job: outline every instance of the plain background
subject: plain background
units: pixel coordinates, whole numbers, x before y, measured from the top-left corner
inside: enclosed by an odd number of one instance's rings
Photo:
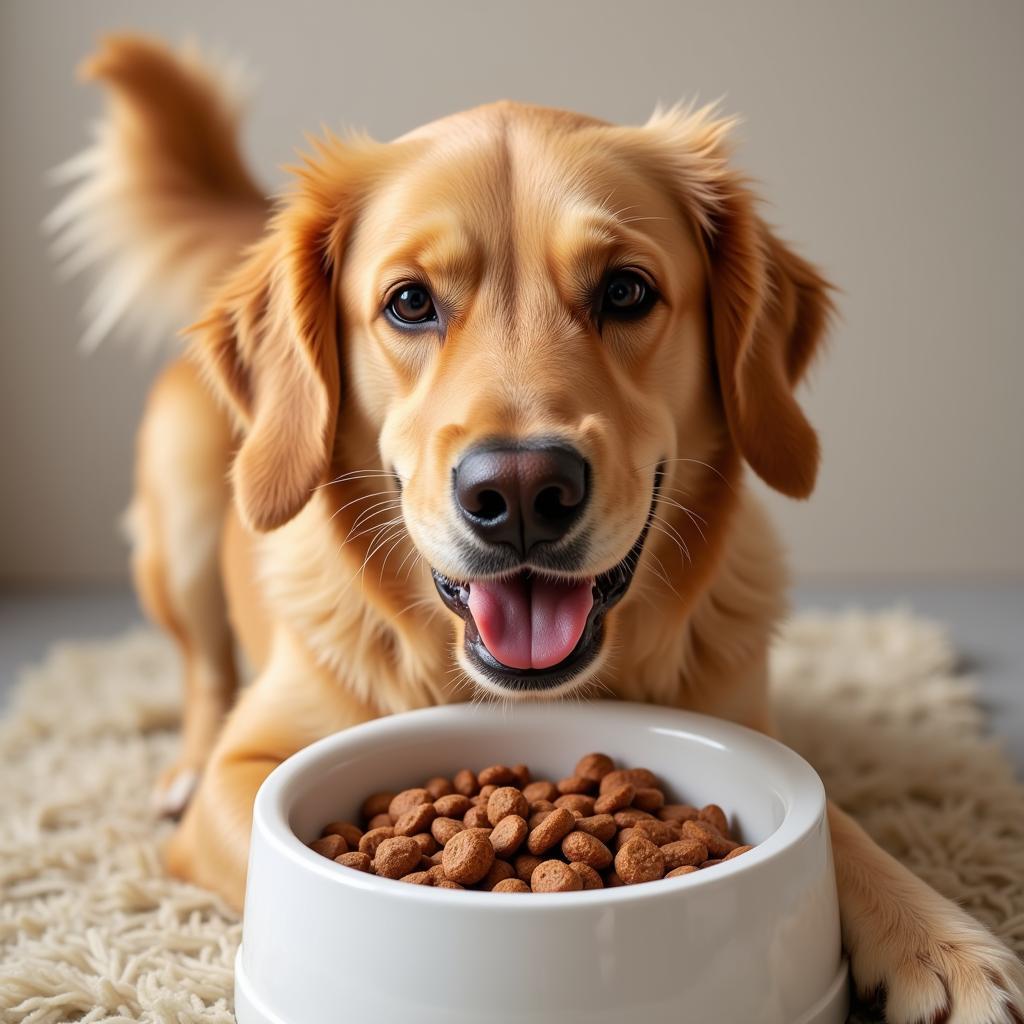
[[[1018,392],[1024,377],[1022,246],[1024,235],[1024,3],[1008,2],[784,2],[714,3],[524,0],[513,3],[360,3],[299,0],[276,4],[182,0],[164,4],[101,0],[86,3],[4,0],[0,7],[0,226],[3,250],[0,308],[0,579],[9,584],[116,582],[126,575],[127,555],[114,525],[129,496],[133,435],[147,387],[160,363],[113,343],[86,359],[75,350],[84,283],[58,284],[39,224],[57,198],[44,173],[83,147],[100,97],[75,83],[73,69],[105,29],[136,28],[243,58],[257,81],[244,134],[253,164],[271,188],[307,129],[352,125],[385,140],[450,111],[503,97],[568,107],[617,121],[643,121],[658,101],[723,98],[725,111],[743,115],[738,162],[762,183],[770,220],[841,287],[842,319],[803,396],[822,437],[825,461],[818,491],[807,505],[771,500],[801,576],[1020,576],[1024,571],[1024,425]]]

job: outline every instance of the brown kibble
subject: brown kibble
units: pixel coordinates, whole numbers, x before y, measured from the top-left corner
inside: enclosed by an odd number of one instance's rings
[[[335,862],[343,866],[364,872],[369,872],[370,868],[371,859],[367,854],[355,851],[351,851],[343,854],[335,858]]]
[[[541,811],[549,811],[555,809],[555,805],[552,801],[544,799],[540,799],[531,802],[529,806],[531,814],[540,812]]]
[[[574,775],[590,779],[598,783],[608,774],[614,770],[614,763],[611,758],[604,754],[595,752],[583,756],[577,763],[574,770]]]
[[[474,799],[474,801],[486,802],[498,787],[492,784],[481,786],[480,791]]]
[[[383,827],[393,827],[394,821],[390,815],[385,812],[373,816],[368,820],[367,827],[367,831]]]
[[[493,830],[489,838],[497,856],[505,858],[513,855],[520,848],[528,833],[529,829],[526,819],[520,815],[513,814],[503,817]]]
[[[431,825],[431,833],[433,837],[443,848],[452,837],[466,828],[464,823],[448,817],[439,817],[434,819]]]
[[[600,793],[603,794],[628,783],[637,789],[644,788],[661,788],[658,778],[650,770],[643,768],[632,768],[612,771],[603,776],[600,782]]]
[[[667,822],[674,821],[681,823],[688,820],[696,820],[699,816],[699,812],[697,808],[691,805],[685,804],[666,804],[657,811],[656,815],[659,819]]]
[[[514,784],[517,780],[515,772],[508,766],[495,764],[483,769],[478,776],[478,780],[480,785],[508,786]]]
[[[699,811],[699,819],[706,822],[711,825],[724,837],[729,838],[729,826],[727,817],[721,807],[715,804],[708,804]]]
[[[486,827],[490,824],[487,814],[487,810],[486,803],[482,803],[470,808],[462,818],[467,828]]]
[[[412,808],[401,815],[395,822],[394,831],[396,836],[411,836],[428,831],[437,814],[432,803],[423,803]]]
[[[635,836],[626,843],[615,856],[615,871],[626,885],[637,884],[652,881],[663,877],[665,869],[664,857],[657,846],[642,836]]]
[[[708,851],[703,843],[695,839],[683,839],[678,841],[671,842],[660,847],[667,870],[673,870],[678,867],[698,865],[708,858]]]
[[[672,869],[663,877],[670,878],[679,877],[686,874],[694,873],[699,870],[697,866],[691,865],[683,865]]]
[[[589,794],[594,792],[597,787],[597,780],[582,776],[572,776],[561,779],[557,784],[558,792],[563,795],[584,794]]]
[[[348,852],[349,848],[345,838],[338,834],[331,834],[313,841],[310,845],[310,849],[323,856],[333,860],[342,854]]]
[[[559,842],[574,828],[576,820],[570,811],[564,808],[557,808],[548,814],[529,834],[527,841],[527,845],[530,852],[536,855],[543,853]]]
[[[531,889],[535,892],[554,892],[575,891],[583,889],[583,883],[579,874],[560,860],[543,860],[532,873],[531,882]]]
[[[613,859],[611,851],[597,838],[585,832],[574,831],[566,835],[562,841],[561,848],[563,855],[571,862],[578,862],[586,864],[599,871],[605,869],[611,864]]]
[[[634,786],[628,783],[623,785],[605,790],[594,802],[594,812],[601,814],[614,814],[630,806],[636,794],[636,790]]]
[[[522,789],[523,795],[531,805],[534,801],[543,800],[553,802],[559,795],[558,790],[554,783],[546,780],[542,780],[529,783]]]
[[[486,808],[486,813],[490,824],[496,826],[503,818],[512,815],[525,819],[529,813],[529,803],[517,788],[510,786],[505,786],[496,789],[491,793]]]
[[[445,844],[442,857],[442,864],[447,878],[463,885],[468,885],[480,881],[490,869],[495,859],[494,849],[486,835],[471,829],[467,829],[455,835]]]
[[[745,853],[750,851],[753,847],[749,845],[742,845],[736,847],[727,854],[723,859],[726,861],[731,860]]]
[[[515,785],[522,789],[530,783],[531,779],[531,773],[529,767],[525,764],[517,764],[512,767],[512,771],[515,776]]]
[[[468,797],[475,795],[478,791],[479,785],[476,775],[470,769],[462,769],[453,776],[453,787],[456,793]]]
[[[355,825],[346,821],[336,821],[328,824],[322,831],[321,836],[325,837],[332,834],[340,835],[345,839],[349,849],[354,849],[358,847],[359,840],[362,838],[363,831]]]
[[[500,859],[495,859],[487,873],[479,883],[478,888],[487,891],[491,891],[499,882],[515,877],[515,871],[511,864],[504,860]]]
[[[375,858],[379,846],[386,840],[394,836],[393,828],[389,826],[385,827],[380,827],[369,830],[361,837],[359,844],[359,852],[366,853],[370,858]]]
[[[394,879],[398,879],[416,869],[422,856],[418,844],[408,836],[395,836],[383,840],[377,848],[374,858],[374,869],[379,876]]]
[[[498,882],[492,889],[493,892],[512,893],[526,893],[530,892],[530,886],[520,879],[516,877],[510,877]]]
[[[665,802],[664,794],[660,789],[652,788],[641,788],[636,790],[634,798],[631,805],[636,808],[650,813],[654,813],[664,806]]]
[[[575,872],[580,877],[583,889],[588,890],[599,889],[604,887],[604,883],[598,871],[586,863],[575,861],[570,861],[569,868]]]
[[[625,884],[615,871],[612,871],[605,875],[604,880],[605,888],[621,887]]]
[[[395,822],[407,811],[424,803],[433,803],[433,798],[429,791],[420,787],[403,790],[395,796],[390,803],[387,812]]]
[[[683,836],[699,840],[705,845],[713,858],[721,858],[740,845],[724,837],[713,827],[704,821],[688,821],[683,823]]]
[[[458,890],[462,890],[464,887],[457,883],[446,878],[442,878],[439,880],[435,880],[433,884],[437,888],[441,888]]]
[[[424,870],[420,870],[403,876],[398,880],[408,883],[423,885],[433,885],[433,880],[430,876],[428,871]]]
[[[621,828],[628,828],[633,826],[637,822],[641,820],[655,820],[653,814],[630,807],[613,813],[617,825]]]
[[[717,865],[723,863],[723,858],[712,858],[705,861],[699,865],[699,869],[704,869],[712,867]]]
[[[432,799],[435,801],[443,797],[454,793],[454,789],[451,780],[445,777],[437,776],[429,779],[425,782],[423,788],[427,790],[430,794]]]
[[[395,793],[388,791],[381,791],[373,794],[366,799],[361,806],[360,813],[363,819],[368,822],[376,816],[383,813],[387,813],[390,802],[394,799]]]
[[[434,801],[434,809],[439,817],[460,818],[472,807],[470,798],[459,793],[453,793],[441,797]]]
[[[439,845],[431,833],[421,833],[411,836],[420,847],[422,856],[429,857],[439,849]]]
[[[518,855],[513,862],[517,877],[529,884],[533,872],[542,861],[542,858],[527,853]]]
[[[559,797],[554,801],[555,807],[562,807],[578,813],[582,816],[592,816],[595,812],[595,801],[594,797],[582,794],[566,794]]]
[[[440,866],[442,861],[442,852],[440,849],[431,854],[427,859],[431,862],[431,866]]]
[[[617,827],[613,817],[609,814],[597,814],[592,816],[578,819],[576,823],[576,829],[591,835],[605,843],[612,839],[617,831]]]
[[[632,827],[632,832],[637,835],[642,835],[659,847],[675,841],[676,835],[669,825],[656,819],[651,818],[637,821]]]
[[[535,828],[547,818],[554,810],[554,808],[547,810],[540,810],[532,814],[528,820],[528,825],[531,830]]]

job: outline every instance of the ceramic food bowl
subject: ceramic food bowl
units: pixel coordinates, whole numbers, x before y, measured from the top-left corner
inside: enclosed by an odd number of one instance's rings
[[[638,1019],[648,1024],[717,1021],[727,1024],[840,1024],[846,1015],[847,987],[823,787],[815,772],[798,755],[760,734],[704,716],[647,705],[595,702],[517,705],[507,708],[455,705],[391,716],[330,736],[289,759],[269,776],[256,798],[242,943],[236,965],[236,1008],[239,1024],[311,1024],[347,1020],[441,1024],[615,1024]],[[649,768],[659,775],[671,798],[700,805],[713,801],[725,807],[743,840],[757,848],[729,862],[679,878],[604,890],[520,895],[449,890],[392,881],[336,865],[305,847],[329,820],[356,819],[361,800],[372,791],[409,788],[428,777],[495,763],[528,763],[536,777],[563,778],[584,752],[606,751],[623,766]]]

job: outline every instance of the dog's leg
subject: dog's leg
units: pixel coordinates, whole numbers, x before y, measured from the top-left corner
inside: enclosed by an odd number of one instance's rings
[[[878,846],[849,816],[830,802],[829,817],[839,895],[844,945],[849,953],[855,984],[862,997],[885,992],[886,1019],[892,1024],[1020,1024],[1024,1021],[1024,969],[1018,959],[976,920],[923,882]]]
[[[139,597],[150,617],[174,637],[182,656],[185,691],[182,747],[176,761],[160,776],[154,796],[157,807],[164,814],[178,815],[189,799],[215,741],[221,723],[234,698],[237,681],[232,639],[219,570],[219,548],[229,491],[226,477],[231,445],[230,425],[190,363],[182,360],[168,366],[152,389],[138,439],[135,496],[127,520],[133,543],[133,573]]]
[[[240,699],[228,719],[194,797],[165,853],[168,869],[175,876],[217,891],[233,906],[242,907],[253,805],[256,792],[263,780],[282,760],[327,734],[376,717],[378,712],[353,697],[337,680],[328,676],[279,626],[267,667]]]

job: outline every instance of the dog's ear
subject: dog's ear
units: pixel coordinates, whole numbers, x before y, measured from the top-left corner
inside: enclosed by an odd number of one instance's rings
[[[193,336],[193,350],[215,390],[230,404],[243,436],[231,470],[238,509],[246,526],[264,532],[286,523],[306,505],[317,485],[325,480],[333,449],[340,384],[339,371],[337,299],[333,282],[336,254],[331,251],[341,229],[338,204],[319,202],[315,197],[298,191],[272,220],[265,236],[214,296],[203,319],[188,330]]]
[[[814,488],[819,460],[818,436],[795,400],[794,391],[822,339],[832,312],[831,287],[814,267],[795,253],[774,235],[757,212],[757,199],[741,175],[730,169],[727,137],[733,123],[716,118],[710,109],[690,113],[656,114],[647,127],[672,154],[666,162],[707,253],[713,350],[727,423],[734,444],[755,472],[773,488],[793,498],[807,498]]]

